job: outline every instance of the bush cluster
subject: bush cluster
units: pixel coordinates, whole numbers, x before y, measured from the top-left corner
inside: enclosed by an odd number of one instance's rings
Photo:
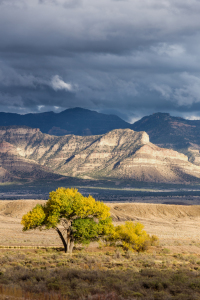
[[[120,225],[114,228],[112,235],[110,236],[110,240],[113,241],[121,243],[123,248],[126,250],[135,251],[139,252],[148,250],[151,245],[157,245],[158,243],[158,237],[154,235],[151,237],[145,232],[144,227],[141,223],[135,223],[131,221],[127,221],[124,225]]]

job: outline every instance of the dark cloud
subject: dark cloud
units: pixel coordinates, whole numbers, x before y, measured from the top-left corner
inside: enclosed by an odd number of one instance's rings
[[[59,111],[66,108],[79,106],[108,113],[115,113],[128,120],[133,121],[140,117],[157,111],[170,112],[171,114],[194,118],[200,116],[200,71],[199,62],[200,40],[200,2],[196,0],[123,0],[28,0],[0,0],[0,110],[25,113],[49,110]]]

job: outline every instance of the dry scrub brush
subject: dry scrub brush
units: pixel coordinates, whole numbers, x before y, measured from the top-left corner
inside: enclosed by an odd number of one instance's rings
[[[20,291],[29,295],[30,299],[36,294],[38,300],[43,300],[47,295],[53,297],[52,300],[57,300],[61,295],[68,300],[107,300],[138,299],[152,300],[153,299],[195,300],[200,298],[200,259],[198,256],[184,255],[186,256],[163,254],[162,249],[160,254],[141,253],[137,254],[132,252],[118,251],[117,256],[114,248],[109,247],[106,252],[102,249],[97,252],[75,251],[72,257],[66,255],[59,251],[47,249],[47,251],[41,250],[3,250],[0,254],[0,286],[7,286],[11,290],[15,288],[19,295]]]

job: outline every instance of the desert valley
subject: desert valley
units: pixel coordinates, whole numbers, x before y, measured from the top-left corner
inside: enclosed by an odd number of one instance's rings
[[[36,0],[0,0],[0,300],[200,300],[200,71],[199,56],[200,34],[200,1],[196,0]]]
[[[97,299],[101,300],[140,299],[198,299],[200,291],[197,283],[199,279],[200,241],[199,233],[200,227],[200,167],[198,163],[199,147],[198,138],[179,130],[182,126],[189,131],[190,125],[186,125],[184,118],[175,122],[176,126],[167,114],[155,114],[128,127],[105,129],[102,133],[92,135],[89,128],[84,130],[82,135],[67,133],[72,125],[64,128],[50,129],[48,133],[42,132],[40,128],[27,127],[26,123],[16,125],[11,123],[8,127],[0,123],[0,171],[1,191],[0,212],[0,247],[1,251],[0,262],[0,299]],[[75,187],[85,196],[91,195],[97,200],[103,202],[109,207],[113,223],[116,228],[128,221],[143,224],[148,235],[158,239],[143,252],[138,253],[125,250],[121,247],[104,241],[92,242],[88,245],[77,244],[72,256],[64,253],[61,239],[53,228],[42,232],[38,229],[23,232],[21,221],[23,216],[33,209],[37,204],[45,205],[51,191],[61,186],[68,188]],[[145,123],[151,122],[150,131],[135,131],[141,122],[145,128]],[[77,112],[83,114],[84,110],[75,109],[69,112],[74,114],[74,119],[78,119]],[[34,280],[40,270],[43,277],[34,284]],[[172,143],[178,139],[171,137],[171,132],[179,138],[180,144]],[[61,275],[65,272],[79,272],[80,279],[75,273]],[[63,276],[74,278],[66,281],[65,286]],[[103,283],[101,275],[107,277],[107,283]],[[95,129],[100,131],[102,120]],[[164,124],[160,127],[156,126],[158,121]],[[111,275],[117,283],[112,285]],[[90,282],[84,276],[94,278]],[[165,144],[161,138],[163,133],[165,137]],[[123,279],[116,279],[118,273]],[[161,132],[165,131],[168,127],[169,134]],[[10,274],[12,269],[16,277]],[[106,116],[99,114],[99,119]],[[167,281],[159,278],[165,276]],[[175,283],[173,278],[178,278]],[[170,126],[166,127],[166,121]],[[107,287],[111,285],[111,290]]]

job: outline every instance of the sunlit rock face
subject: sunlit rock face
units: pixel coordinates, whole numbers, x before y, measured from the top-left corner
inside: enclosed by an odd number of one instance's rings
[[[26,157],[25,150],[27,145],[34,135],[40,132],[39,129],[23,128],[9,128],[0,130],[0,182],[16,181],[25,179],[26,181],[30,181],[38,179],[49,179],[47,178],[56,179],[60,176],[56,174],[46,166],[41,166],[37,161]]]
[[[78,177],[99,179],[114,178],[129,179],[147,182],[160,182],[179,183],[200,182],[200,167],[188,162],[188,156],[173,150],[161,148],[151,143],[147,132],[136,132],[130,129],[117,129],[101,135],[83,136],[68,135],[62,136],[54,136],[41,133],[39,129],[19,128],[5,128],[0,131],[0,150],[1,162],[0,166],[7,172],[11,172],[12,168],[19,169],[25,168],[34,174],[33,170],[36,166],[44,168],[43,171],[50,171],[61,175]]]
[[[130,128],[137,131],[144,131],[148,133],[151,141],[153,143],[160,147],[171,149],[176,151],[181,152],[188,156],[189,161],[196,165],[200,165],[200,120],[188,120],[178,117],[171,116],[167,113],[156,113],[150,116],[146,116],[136,122],[129,127]]]

